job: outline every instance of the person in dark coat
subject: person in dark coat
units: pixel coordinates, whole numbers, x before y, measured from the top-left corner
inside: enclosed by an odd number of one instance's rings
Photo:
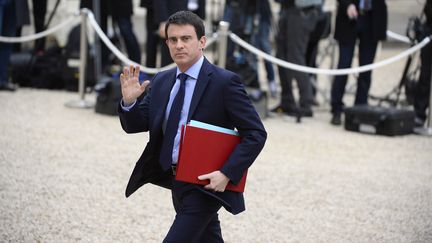
[[[350,68],[352,61],[357,40],[359,40],[359,65],[361,66],[373,63],[375,57],[378,41],[386,39],[387,21],[387,8],[385,0],[338,0],[338,4],[334,37],[338,41],[339,49],[339,60],[338,69]],[[336,125],[341,125],[341,115],[344,105],[343,98],[347,81],[347,75],[335,76],[331,89],[331,111],[332,115],[331,124]],[[360,73],[357,82],[357,88],[354,102],[356,105],[367,104],[369,90],[371,83],[371,71]]]
[[[429,106],[430,98],[430,91],[432,79],[431,75],[432,61],[432,44],[430,41],[426,46],[422,48],[420,57],[421,61],[421,65],[420,74],[419,80],[416,86],[414,97],[414,107],[416,115],[415,120],[415,125],[419,127],[423,126],[427,118],[426,111],[429,107],[429,114],[431,109]],[[424,28],[424,32],[422,38],[426,36],[432,36],[432,0],[427,0],[423,11],[425,15],[426,19],[425,23],[423,24]]]
[[[303,1],[307,5],[303,6],[299,5],[299,2],[292,0],[278,0],[281,6],[279,21],[278,26],[279,30],[275,38],[277,46],[276,56],[280,59],[303,66],[307,66],[306,59],[306,55],[307,47],[311,33],[315,28],[318,21],[319,11],[323,1]],[[279,104],[270,111],[290,116],[294,116],[313,117],[312,105],[313,103],[312,84],[307,73],[289,69],[278,66],[280,81],[282,90]],[[295,78],[298,88],[298,99],[294,96],[293,81]]]

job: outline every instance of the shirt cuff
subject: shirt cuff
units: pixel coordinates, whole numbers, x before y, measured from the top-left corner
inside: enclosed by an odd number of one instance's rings
[[[131,108],[136,104],[136,100],[130,105],[129,106],[125,106],[124,102],[125,101],[121,100],[120,105],[124,112],[125,111],[130,111]]]

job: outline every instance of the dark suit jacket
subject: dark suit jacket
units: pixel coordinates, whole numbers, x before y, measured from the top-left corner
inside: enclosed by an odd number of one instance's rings
[[[189,110],[188,121],[195,120],[231,129],[237,128],[243,140],[235,149],[221,170],[234,184],[238,183],[246,169],[251,165],[263,148],[267,135],[258,115],[246,93],[239,77],[235,74],[211,64],[205,58],[198,78]],[[162,124],[171,89],[175,81],[176,68],[158,73],[151,81],[151,88],[143,99],[128,112],[124,112],[119,106],[119,114],[122,127],[128,133],[134,133],[146,131],[150,132],[149,141],[144,151],[135,166],[126,190],[126,198],[144,184],[151,183],[171,189],[170,172],[163,172],[159,164],[159,154],[163,137]],[[206,190],[201,186],[193,186],[199,190],[219,200],[226,209],[235,215],[245,209],[242,193],[227,191],[220,193],[214,193]]]
[[[360,0],[338,0],[338,6],[336,19],[335,34],[335,39],[342,42],[351,41],[355,40],[357,36],[357,21],[349,19],[346,12],[349,5],[353,3],[357,8],[359,12],[359,4]],[[387,20],[387,8],[385,0],[372,0],[372,12],[373,32],[371,38],[378,40],[386,40]]]

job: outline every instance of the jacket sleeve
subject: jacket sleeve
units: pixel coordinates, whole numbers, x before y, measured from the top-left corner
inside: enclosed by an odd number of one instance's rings
[[[121,125],[123,129],[126,133],[133,133],[144,132],[149,131],[149,107],[151,99],[151,92],[147,91],[143,99],[138,99],[135,105],[128,111],[124,111],[119,103],[118,107],[118,111]]]
[[[235,149],[221,169],[221,172],[229,178],[234,184],[238,183],[247,169],[254,161],[263,148],[266,140],[267,134],[262,123],[243,86],[238,75],[232,75],[229,84],[224,89],[223,98],[228,115],[241,136],[241,142]]]

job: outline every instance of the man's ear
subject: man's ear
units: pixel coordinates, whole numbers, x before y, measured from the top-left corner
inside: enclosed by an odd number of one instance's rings
[[[203,50],[204,50],[206,42],[206,36],[202,36],[199,41],[200,43],[200,49]]]

